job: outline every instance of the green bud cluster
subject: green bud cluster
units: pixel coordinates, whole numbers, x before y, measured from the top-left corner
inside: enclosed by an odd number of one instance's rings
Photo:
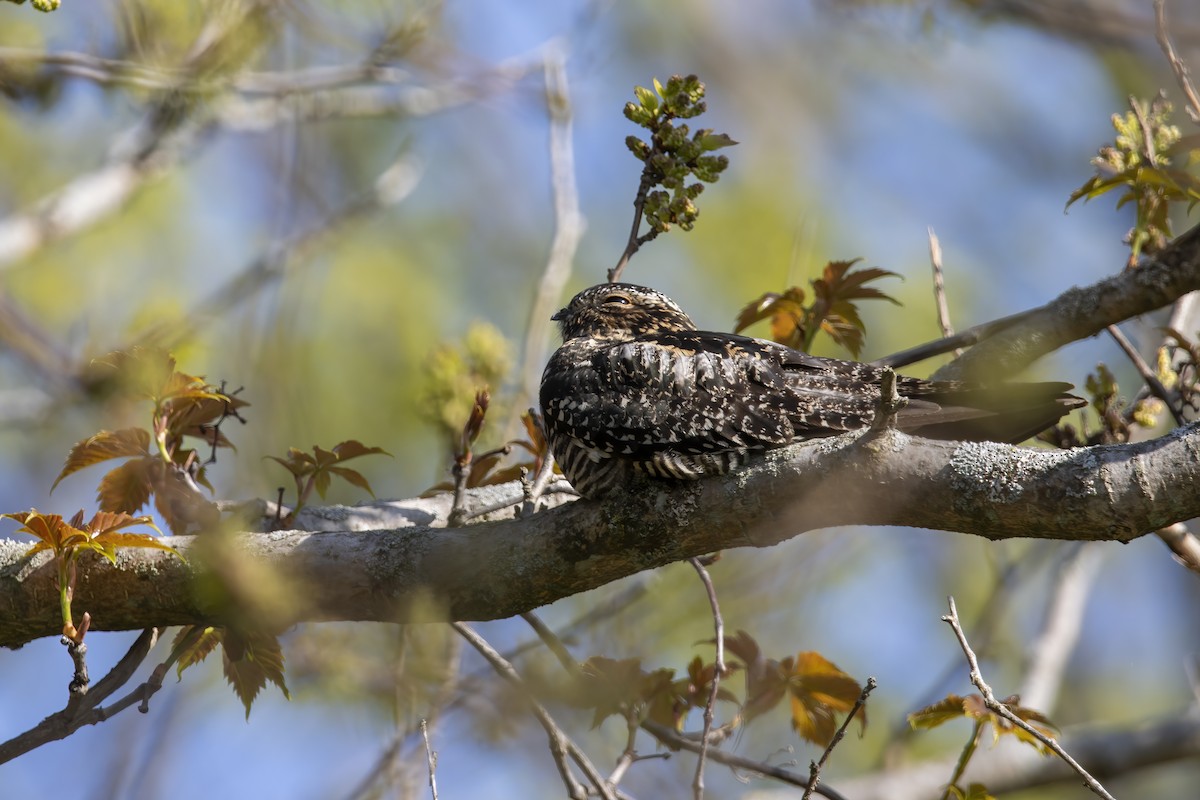
[[[655,79],[653,89],[635,87],[636,102],[628,102],[623,110],[627,119],[651,132],[649,143],[635,136],[626,137],[627,148],[644,164],[643,187],[647,191],[642,210],[651,230],[662,233],[677,225],[684,230],[691,230],[699,214],[694,201],[704,189],[703,183],[714,183],[728,166],[728,158],[722,155],[711,155],[713,151],[736,144],[728,135],[715,133],[710,129],[700,129],[692,133],[687,124],[676,121],[697,116],[706,110],[704,84],[694,75],[683,77],[675,75],[664,84]]]

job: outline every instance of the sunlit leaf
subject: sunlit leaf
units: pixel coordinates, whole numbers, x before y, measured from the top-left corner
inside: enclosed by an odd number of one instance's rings
[[[849,712],[861,694],[862,688],[856,681],[817,652],[800,652],[792,661],[787,690],[791,701],[793,727],[802,738],[825,746],[830,742],[837,729],[835,714]],[[859,711],[860,730],[866,727],[866,707]]]
[[[51,491],[67,476],[83,468],[102,461],[114,458],[147,455],[152,436],[142,428],[126,428],[115,431],[102,431],[74,445],[68,455],[65,464],[51,487]]]
[[[910,725],[913,729],[931,729],[952,720],[967,717],[968,715],[964,706],[964,698],[951,694],[936,703],[910,713],[907,718]]]

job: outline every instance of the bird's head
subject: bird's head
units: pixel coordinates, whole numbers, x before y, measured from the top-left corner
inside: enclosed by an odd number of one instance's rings
[[[559,323],[564,342],[581,337],[613,341],[623,341],[647,334],[696,330],[696,326],[684,311],[670,298],[658,291],[638,285],[622,283],[605,283],[583,290],[574,297],[567,306],[551,317]]]

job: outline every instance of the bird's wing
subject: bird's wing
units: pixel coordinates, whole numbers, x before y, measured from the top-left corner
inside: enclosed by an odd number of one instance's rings
[[[830,435],[864,426],[871,419],[877,396],[878,369],[856,364],[872,373],[855,373],[848,363],[816,358],[771,342],[731,334],[685,331],[655,334],[595,350],[573,389],[577,422],[576,428],[589,445],[635,459],[648,458],[665,448],[681,453],[709,453],[777,447],[798,438]]]

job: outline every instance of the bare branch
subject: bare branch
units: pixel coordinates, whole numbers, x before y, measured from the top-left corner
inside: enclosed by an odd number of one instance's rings
[[[1165,13],[1166,0],[1154,0],[1155,18],[1155,30],[1156,38],[1167,60],[1175,74],[1178,83],[1187,100],[1187,112],[1194,123],[1200,124],[1200,96],[1191,80],[1189,69],[1179,57],[1176,52],[1169,37]]]
[[[295,588],[293,603],[271,605],[272,622],[282,625],[313,619],[424,621],[504,618],[644,570],[730,547],[767,547],[806,531],[838,525],[887,524],[966,532],[992,539],[1019,538],[1128,541],[1170,524],[1200,516],[1200,422],[1154,440],[1063,451],[1038,450],[991,443],[960,443],[923,440],[889,430],[869,436],[854,434],[801,443],[774,452],[734,474],[691,483],[645,485],[610,503],[578,502],[519,520],[508,519],[451,530],[427,527],[350,533],[346,511],[329,511],[337,533],[276,532],[231,538],[240,563],[272,568]],[[194,561],[186,563],[162,551],[121,551],[116,566],[86,555],[79,563],[79,579],[96,625],[116,629],[215,621],[222,611],[202,604],[189,587],[197,572],[195,537],[173,537],[173,543]],[[51,593],[54,575],[45,553],[24,560],[25,546],[0,539],[0,603],[9,611],[0,618],[0,647],[59,633],[61,618],[41,599]],[[436,610],[427,602],[431,593],[445,604]],[[445,499],[421,507],[449,509]],[[514,490],[498,486],[484,497]],[[527,578],[535,564],[537,580]]]
[[[704,563],[701,559],[693,557],[689,561],[702,581],[710,606],[714,622],[716,655],[714,665],[714,671],[709,694],[703,712],[703,725],[700,748],[693,780],[693,794],[696,800],[702,800],[704,793],[704,770],[714,718],[714,710],[719,691],[720,681],[726,672],[724,657],[724,625],[714,585]]]
[[[137,688],[125,698],[106,708],[98,707],[101,703],[128,682],[157,642],[157,630],[152,628],[142,632],[122,658],[105,677],[95,684],[86,695],[73,695],[65,709],[48,717],[35,727],[0,745],[0,764],[8,762],[45,744],[66,738],[80,728],[101,722],[140,700],[145,701],[161,684],[161,676],[153,689],[149,688],[153,678]]]
[[[809,777],[785,768],[718,749],[711,749],[708,755],[709,759],[721,764],[774,779],[786,784],[803,789],[809,787]],[[668,747],[686,750],[697,754],[701,747],[701,743],[678,733],[673,728],[649,720],[642,722],[641,727]],[[830,800],[847,800],[842,794],[826,785],[819,785],[814,789],[814,793]]]
[[[427,720],[423,718],[420,722],[420,727],[424,743],[427,759],[429,778],[429,784],[431,791],[432,800],[438,800],[438,795],[436,779],[437,753],[432,750],[429,737]]]
[[[1031,658],[1018,693],[1024,705],[1048,712],[1054,707],[1062,677],[1066,670],[1069,658],[1079,638],[1088,597],[1104,557],[1103,549],[1094,544],[1075,545],[1056,566],[1050,599],[1046,602],[1042,625],[1036,638],[1028,648]]]
[[[941,247],[940,242],[933,228],[927,228],[930,252],[930,260],[933,276],[933,286],[938,322],[944,339],[948,339],[955,334],[950,319],[949,310],[945,290]],[[961,348],[955,348],[955,355],[961,355]]]
[[[820,774],[832,752],[842,740],[849,725],[863,707],[870,694],[878,685],[875,677],[869,677],[860,695],[823,752],[819,760],[810,764],[810,772],[809,781],[801,800],[808,800],[818,788],[820,783]]]
[[[1140,376],[1153,395],[1161,400],[1168,409],[1177,425],[1185,425],[1187,421],[1177,406],[1177,401],[1157,377],[1154,371],[1120,329],[1115,324],[1107,326],[1106,330],[1137,370]]]
[[[941,618],[952,627],[967,660],[970,671],[970,680],[982,694],[986,707],[1035,738],[1057,755],[1075,771],[1094,794],[1107,800],[1115,800],[1104,787],[1069,755],[1056,741],[1022,719],[1014,713],[1003,703],[997,700],[991,688],[983,678],[975,654],[970,647],[959,621],[954,598],[948,598],[950,614]]]
[[[1063,732],[1061,744],[1098,779],[1126,777],[1137,770],[1179,762],[1193,763],[1200,755],[1200,715],[1194,705],[1176,714],[1121,727],[1108,723],[1074,727]],[[984,783],[994,795],[1002,797],[1007,793],[1060,784],[1079,785],[1079,776],[1058,758],[1048,758],[1026,744],[1005,738],[988,750],[986,759],[975,758],[967,775],[968,781]],[[954,764],[954,758],[920,762],[860,776],[840,782],[841,790],[855,800],[927,800],[941,791]]]
[[[1163,250],[1134,269],[1127,270],[1090,286],[1070,289],[1046,305],[969,329],[953,337],[919,345],[877,360],[876,364],[898,367],[950,351],[953,347],[975,345],[969,350],[934,374],[939,379],[976,379],[993,381],[1014,374],[1040,357],[1068,343],[1095,335],[1111,325],[1163,307],[1200,288],[1200,226],[1196,226],[1176,238]]]

